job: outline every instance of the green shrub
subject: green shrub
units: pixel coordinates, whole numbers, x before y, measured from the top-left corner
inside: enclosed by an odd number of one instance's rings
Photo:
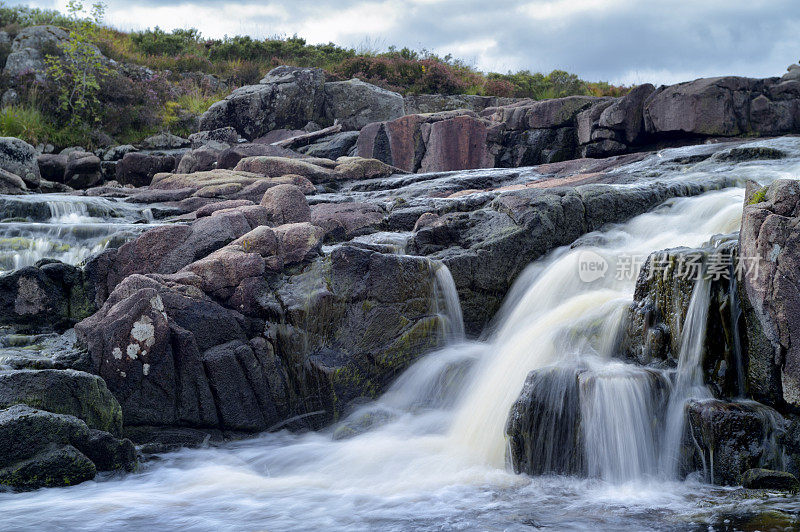
[[[175,29],[170,33],[165,32],[157,26],[153,29],[148,29],[144,31],[131,33],[130,38],[137,50],[144,54],[153,56],[162,55],[174,56],[184,54],[189,54],[196,53],[201,39],[201,33],[196,29]]]

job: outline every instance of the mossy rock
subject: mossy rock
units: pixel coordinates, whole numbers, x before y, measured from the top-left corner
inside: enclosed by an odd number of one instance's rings
[[[17,404],[23,404],[50,412],[75,416],[85,422],[90,427],[118,435],[122,433],[122,409],[101,378],[81,371],[69,370],[43,369],[45,370],[17,370],[0,372],[0,408],[5,408]]]
[[[0,485],[5,485],[20,490],[31,490],[46,487],[58,487],[74,485],[95,478],[97,470],[93,462],[82,453],[70,445],[65,446],[50,448],[29,459],[0,470]]]

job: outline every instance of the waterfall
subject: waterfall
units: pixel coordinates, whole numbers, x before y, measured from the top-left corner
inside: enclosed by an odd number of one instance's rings
[[[463,316],[456,286],[449,268],[440,261],[433,265],[434,273],[434,294],[436,313],[442,318],[442,332],[448,342],[458,342],[464,339],[464,329]]]
[[[505,463],[506,442],[503,436],[506,417],[531,371],[554,365],[588,366],[589,371],[582,375],[582,421],[586,436],[587,464],[593,475],[616,480],[639,478],[657,473],[664,448],[658,423],[652,427],[656,410],[664,411],[666,381],[660,376],[611,360],[624,312],[631,299],[640,265],[652,251],[683,245],[696,247],[708,241],[710,235],[731,232],[739,226],[741,215],[741,190],[727,190],[689,199],[671,200],[662,209],[586,237],[586,241],[600,244],[558,250],[530,267],[534,273],[521,276],[523,283],[516,283],[507,299],[514,307],[503,307],[485,352],[473,367],[461,400],[457,405],[449,435],[453,444],[465,448],[477,460],[500,467]],[[694,341],[698,344],[687,344],[676,387],[688,398],[695,391],[691,384],[700,370],[696,366],[700,332],[694,325],[705,320],[696,314],[707,312],[709,285],[703,281],[695,293],[692,317],[687,322],[686,342]],[[605,275],[588,283],[579,278],[580,267],[587,256],[608,265]],[[627,265],[631,257],[639,257],[640,262],[627,271],[619,267]],[[642,434],[632,434],[631,426],[643,428]]]
[[[710,281],[705,276],[697,281],[693,290],[686,316],[682,329],[681,344],[677,368],[674,375],[674,381],[667,410],[664,449],[661,459],[661,471],[668,478],[677,478],[680,464],[679,458],[681,442],[684,436],[685,424],[685,404],[690,399],[703,399],[711,396],[703,381],[702,358],[704,351],[705,336],[710,298]]]
[[[664,406],[668,387],[666,379],[660,372],[636,367],[621,363],[610,363],[596,371],[584,373],[580,376],[581,396],[582,435],[588,475],[614,482],[620,482],[656,475],[659,448],[658,441],[661,431],[659,418]]]

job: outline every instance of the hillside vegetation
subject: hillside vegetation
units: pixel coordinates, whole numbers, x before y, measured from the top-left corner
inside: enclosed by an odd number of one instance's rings
[[[308,44],[302,37],[280,37],[257,40],[245,35],[208,40],[196,29],[164,31],[157,27],[138,32],[122,32],[102,24],[103,3],[89,7],[72,1],[68,13],[25,7],[10,7],[0,2],[0,28],[9,34],[10,43],[0,44],[0,66],[4,66],[14,38],[24,27],[47,24],[63,27],[79,45],[61,46],[45,51],[48,67],[44,80],[33,71],[12,77],[5,74],[0,79],[0,90],[14,89],[18,96],[0,110],[0,135],[18,136],[32,143],[52,143],[58,146],[134,142],[156,132],[168,130],[181,136],[192,132],[198,115],[238,86],[257,83],[270,69],[282,64],[323,68],[331,79],[348,79],[354,77],[403,94],[428,93],[523,97],[541,99],[575,95],[620,96],[628,90],[602,82],[589,82],[560,69],[547,74],[524,71],[513,73],[484,73],[449,55],[442,57],[430,52],[390,47],[387,51],[357,50],[332,44]],[[117,63],[93,62],[91,50],[98,50]]]

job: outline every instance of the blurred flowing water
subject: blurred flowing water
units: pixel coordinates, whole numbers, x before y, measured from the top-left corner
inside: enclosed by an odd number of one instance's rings
[[[110,246],[117,246],[153,226],[154,222],[151,211],[119,201],[96,197],[72,196],[57,194],[39,194],[24,196],[0,196],[0,274],[34,264],[41,259],[53,259],[75,265]]]

